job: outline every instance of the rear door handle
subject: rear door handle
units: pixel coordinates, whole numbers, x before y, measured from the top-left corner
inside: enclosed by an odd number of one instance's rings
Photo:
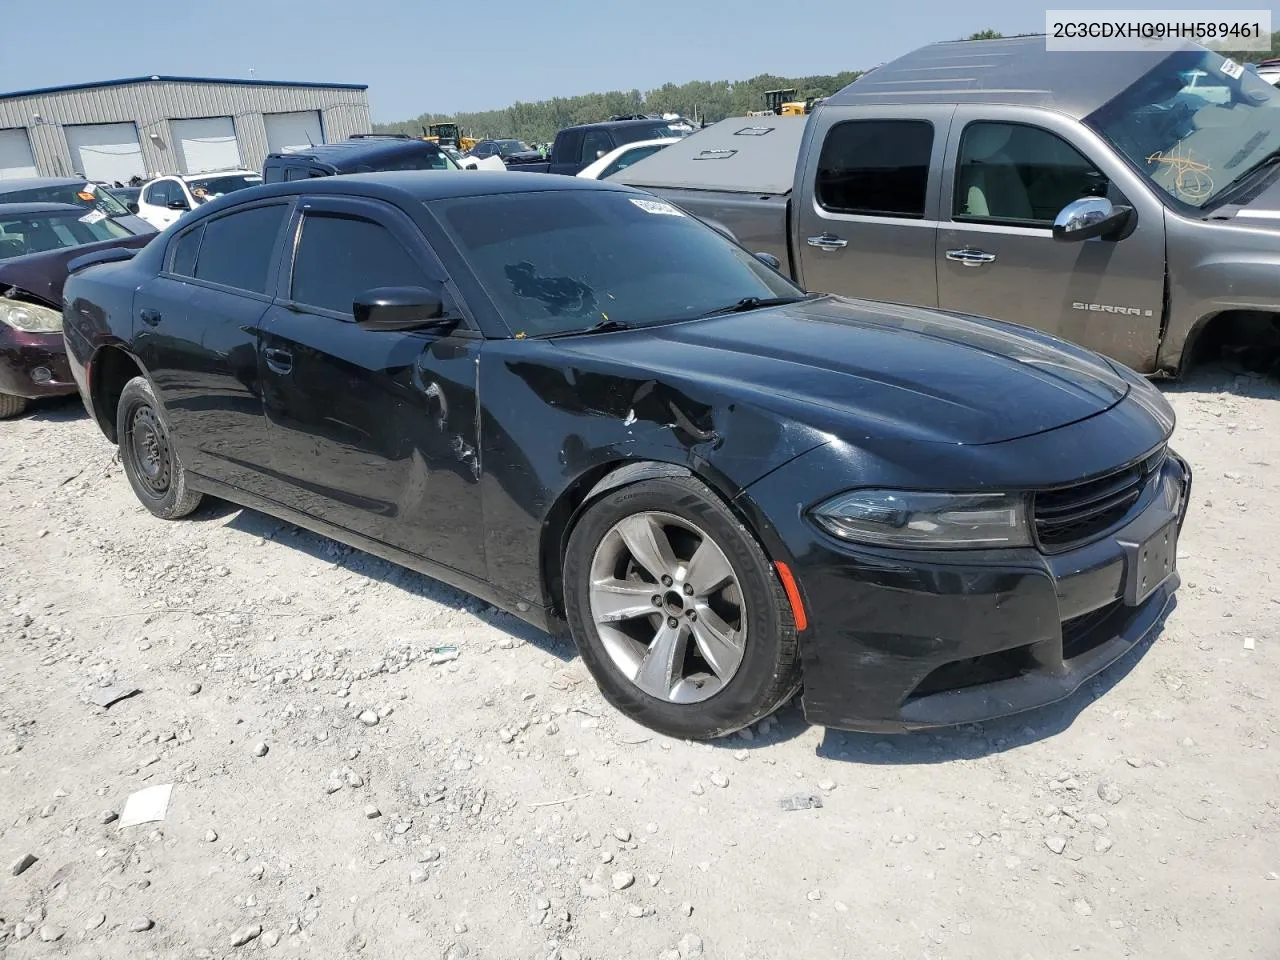
[[[289,374],[292,368],[293,356],[289,351],[277,348],[263,348],[263,356],[268,367],[275,372],[281,374]]]
[[[961,263],[967,266],[979,266],[996,260],[996,254],[973,248],[968,247],[945,251],[947,259]]]
[[[807,238],[807,244],[827,252],[833,252],[847,246],[848,241],[833,235],[825,233],[819,236]]]
[[[144,308],[139,311],[139,319],[144,323],[150,326],[156,326],[162,321],[162,316],[160,312],[155,309]]]

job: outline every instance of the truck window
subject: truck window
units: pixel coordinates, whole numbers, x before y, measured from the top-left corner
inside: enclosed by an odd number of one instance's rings
[[[577,161],[581,149],[583,134],[582,130],[571,130],[558,133],[553,145],[552,160],[557,163],[572,163]]]
[[[831,212],[894,217],[924,218],[926,187],[934,133],[931,122],[915,120],[867,120],[841,122],[831,128],[822,147],[816,184],[817,200],[822,207]]]
[[[980,121],[966,126],[960,144],[953,214],[955,220],[1013,223],[1049,227],[1065,205],[1084,196],[1106,196],[1108,179],[1072,146],[1052,132],[1028,125]]]
[[[579,158],[579,162],[586,163],[592,162],[615,148],[607,130],[593,130],[587,132],[584,138]]]

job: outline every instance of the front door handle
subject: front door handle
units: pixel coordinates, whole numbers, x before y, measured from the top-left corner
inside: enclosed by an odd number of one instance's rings
[[[848,241],[827,233],[825,233],[819,236],[807,238],[807,244],[827,252],[833,252],[847,246]]]
[[[275,372],[281,374],[289,374],[292,368],[293,356],[289,351],[277,348],[264,348],[263,355],[268,367]]]
[[[946,251],[945,257],[949,260],[959,262],[967,267],[978,266],[995,261],[996,254],[974,248],[967,247]]]
[[[156,326],[162,321],[162,316],[160,312],[155,309],[144,308],[139,311],[139,319],[144,323],[150,326]]]

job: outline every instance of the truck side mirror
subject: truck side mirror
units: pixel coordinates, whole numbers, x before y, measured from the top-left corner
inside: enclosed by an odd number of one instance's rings
[[[1068,203],[1055,218],[1052,230],[1054,240],[1069,242],[1081,241],[1095,237],[1114,238],[1128,226],[1134,213],[1133,207],[1125,205],[1114,205],[1108,198],[1084,197]]]

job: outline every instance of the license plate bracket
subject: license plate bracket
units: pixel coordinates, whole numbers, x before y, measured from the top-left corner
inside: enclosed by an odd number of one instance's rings
[[[1178,533],[1177,521],[1171,521],[1139,544],[1125,544],[1127,558],[1124,602],[1130,606],[1138,606],[1147,600],[1175,571]]]

